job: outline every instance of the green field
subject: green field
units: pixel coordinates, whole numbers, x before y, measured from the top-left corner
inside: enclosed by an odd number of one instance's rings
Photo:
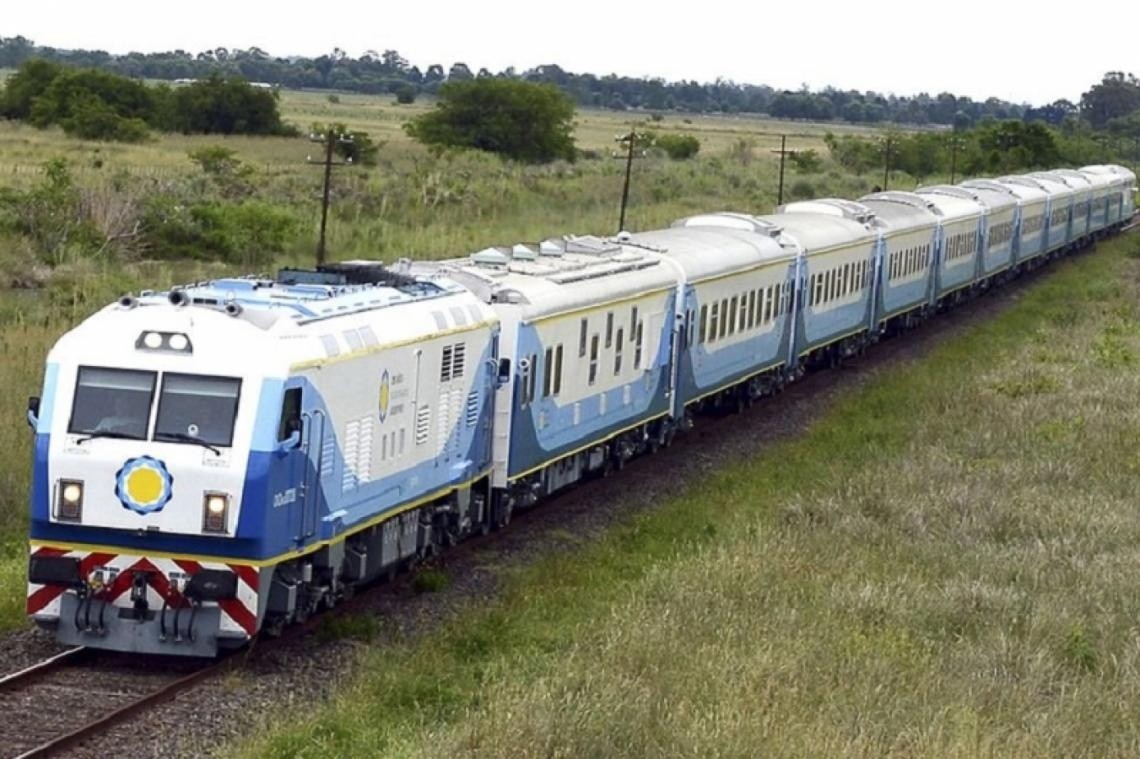
[[[414,644],[377,644],[364,656],[358,680],[310,719],[282,713],[241,748],[247,756],[785,756],[882,755],[1125,756],[1140,752],[1140,648],[1137,644],[1137,589],[1140,396],[1140,239],[1133,235],[1056,268],[995,319],[983,320],[921,356],[882,367],[839,395],[805,433],[697,481],[654,513],[642,515],[580,550],[553,556],[508,576],[503,593]]]

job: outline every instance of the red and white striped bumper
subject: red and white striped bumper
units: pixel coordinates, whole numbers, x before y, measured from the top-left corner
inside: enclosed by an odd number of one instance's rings
[[[86,595],[118,613],[120,609],[134,609],[140,594],[145,594],[146,607],[156,612],[164,607],[173,610],[185,607],[189,602],[183,592],[189,579],[204,569],[231,573],[237,577],[235,597],[201,602],[202,607],[216,606],[218,610],[216,637],[231,639],[248,639],[258,631],[258,598],[259,568],[247,565],[183,559],[153,558],[138,555],[68,549],[64,547],[32,546],[31,557],[71,557],[77,559],[82,589],[61,584],[28,583],[27,613],[42,624],[60,620],[65,594]],[[141,573],[145,574],[146,582],[142,588],[136,587],[136,577]],[[96,639],[90,645],[100,645]]]

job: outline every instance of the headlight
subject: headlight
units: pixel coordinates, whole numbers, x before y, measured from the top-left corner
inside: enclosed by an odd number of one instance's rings
[[[56,511],[56,518],[60,520],[79,521],[82,514],[83,490],[84,492],[83,481],[77,480],[60,480],[58,484]]]
[[[229,499],[229,495],[224,493],[208,492],[204,494],[203,509],[203,532],[226,533]]]

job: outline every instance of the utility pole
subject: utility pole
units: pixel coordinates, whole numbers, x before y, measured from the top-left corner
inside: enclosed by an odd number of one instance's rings
[[[327,218],[330,201],[330,191],[334,152],[337,145],[349,145],[353,143],[352,135],[348,133],[337,133],[331,125],[323,134],[310,133],[310,141],[324,145],[325,153],[323,160],[319,162],[324,168],[321,222],[316,255],[316,263],[318,267],[325,263],[326,255],[326,238]],[[351,165],[351,156],[344,162]],[[308,159],[310,163],[316,163],[311,156]]]
[[[956,178],[956,173],[957,159],[959,147],[959,139],[957,134],[951,134],[951,148],[952,152],[951,161],[951,174],[950,183],[954,185]]]
[[[785,170],[785,160],[788,155],[794,156],[797,150],[787,150],[786,145],[787,134],[781,134],[781,145],[779,150],[774,150],[771,152],[780,154],[778,193],[777,207],[782,204]]]
[[[889,178],[891,166],[891,145],[892,141],[890,136],[888,135],[885,142],[885,167],[884,176],[883,191],[887,191],[889,188]]]
[[[627,144],[627,150],[625,174],[623,190],[621,202],[619,223],[617,233],[625,232],[625,221],[630,187],[632,164],[634,153],[635,142],[645,137],[632,130],[629,133],[615,138],[616,142]]]

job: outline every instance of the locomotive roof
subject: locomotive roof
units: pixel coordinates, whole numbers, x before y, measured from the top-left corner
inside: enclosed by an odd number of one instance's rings
[[[283,373],[288,367],[324,363],[382,349],[390,345],[421,340],[440,332],[468,330],[495,324],[496,316],[458,284],[441,278],[430,282],[388,271],[382,284],[304,284],[261,277],[230,278],[192,284],[161,292],[145,291],[136,298],[129,295],[93,314],[61,338],[53,349],[57,360],[87,364],[212,371],[224,366],[236,372],[253,367],[268,374]],[[185,351],[144,345],[148,333],[186,336]]]

